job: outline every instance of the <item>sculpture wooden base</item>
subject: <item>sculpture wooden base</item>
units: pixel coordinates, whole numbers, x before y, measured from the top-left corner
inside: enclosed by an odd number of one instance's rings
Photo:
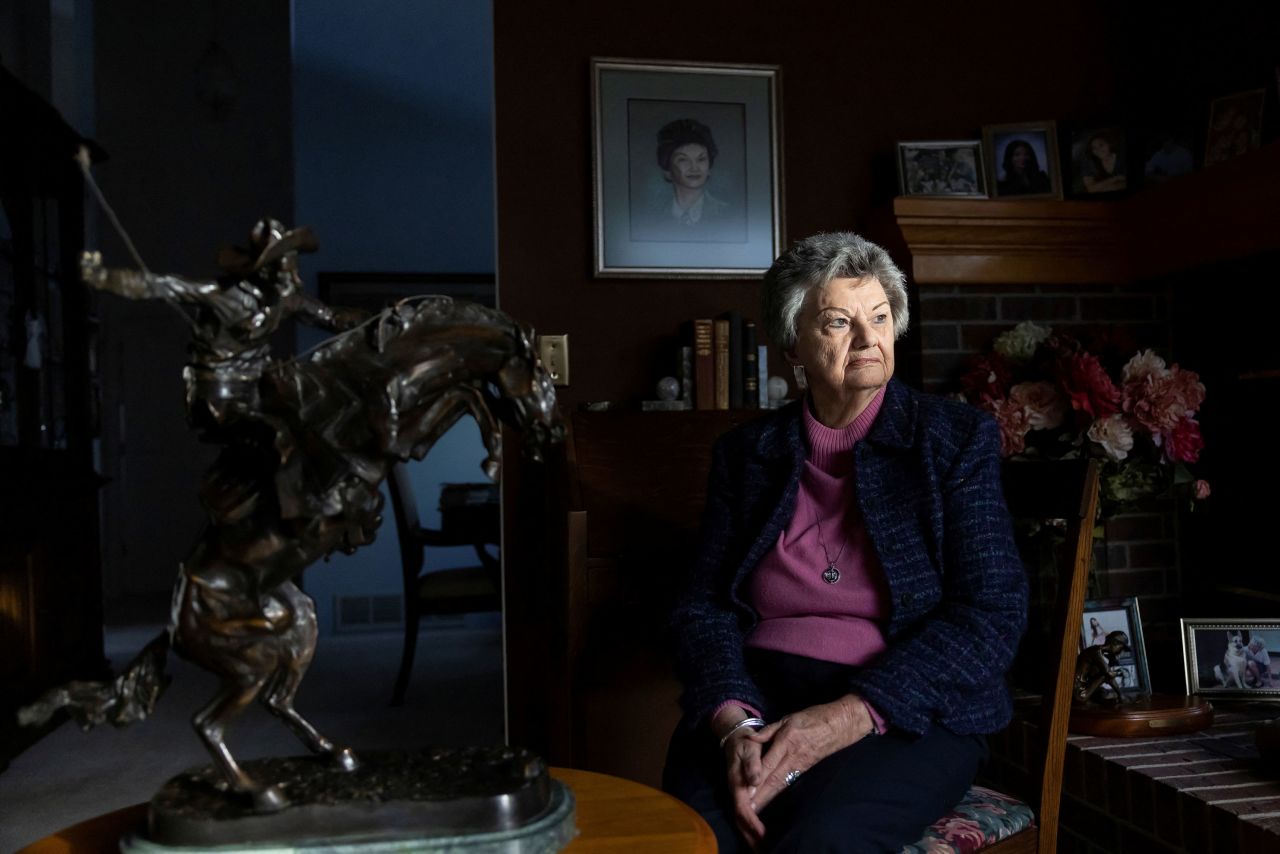
[[[1110,737],[1133,737],[1174,734],[1198,731],[1210,727],[1213,722],[1213,707],[1209,702],[1196,696],[1177,696],[1157,694],[1115,707],[1073,707],[1068,730],[1076,734]]]
[[[149,804],[146,839],[130,839],[121,850],[138,854],[213,848],[220,851],[446,851],[518,854],[560,850],[575,834],[573,793],[549,777],[543,760],[528,751],[500,748],[361,754],[359,769],[346,773],[313,756],[244,762],[245,771],[258,780],[275,781],[290,803],[285,809],[267,813],[255,811],[245,799],[228,794],[211,766],[182,774],[167,782]]]

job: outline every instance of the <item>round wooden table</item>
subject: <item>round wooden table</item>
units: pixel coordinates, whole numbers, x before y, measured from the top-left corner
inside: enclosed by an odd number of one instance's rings
[[[551,776],[572,788],[576,801],[576,819],[579,835],[565,850],[571,854],[592,854],[596,852],[652,852],[666,854],[715,854],[717,848],[713,833],[703,819],[685,804],[662,792],[642,784],[605,774],[565,768],[551,768]],[[145,824],[147,804],[137,804],[75,824],[22,849],[17,854],[117,854],[119,839]]]

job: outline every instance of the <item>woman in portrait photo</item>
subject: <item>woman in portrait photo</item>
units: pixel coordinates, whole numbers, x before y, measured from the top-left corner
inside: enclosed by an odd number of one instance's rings
[[[895,341],[908,330],[908,300],[904,275],[881,248],[850,232],[811,236],[774,261],[763,283],[763,323],[808,386],[804,398],[728,432],[715,443],[700,542],[672,621],[684,716],[670,742],[663,787],[696,809],[713,828],[722,853],[765,847],[774,852],[897,852],[961,800],[987,754],[985,737],[1008,724],[1012,706],[1004,678],[1026,624],[1027,584],[1001,488],[999,430],[990,415],[959,402],[919,392],[894,379]]]
[[[1091,646],[1105,644],[1106,632],[1102,627],[1097,617],[1089,617],[1089,623],[1090,635],[1088,643]]]
[[[998,182],[998,192],[1000,196],[1043,194],[1053,192],[1049,176],[1041,167],[1034,147],[1025,139],[1015,138],[1007,143],[1003,151],[1002,166],[1003,173]]]
[[[655,222],[665,226],[669,230],[692,233],[703,232],[716,228],[725,220],[729,205],[711,194],[708,188],[714,164],[719,152],[709,126],[691,118],[683,118],[667,123],[657,133],[657,164],[671,190],[653,213]]]
[[[1084,191],[1090,193],[1114,192],[1126,189],[1126,177],[1120,151],[1112,134],[1108,131],[1098,131],[1089,137],[1087,144],[1078,161],[1078,167]]]

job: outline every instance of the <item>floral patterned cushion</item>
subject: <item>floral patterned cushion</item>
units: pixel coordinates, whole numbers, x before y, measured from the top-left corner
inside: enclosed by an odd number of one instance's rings
[[[903,848],[901,854],[971,854],[1033,825],[1033,812],[1029,806],[1007,795],[980,786],[972,786],[962,801],[948,814],[929,827],[921,841]]]

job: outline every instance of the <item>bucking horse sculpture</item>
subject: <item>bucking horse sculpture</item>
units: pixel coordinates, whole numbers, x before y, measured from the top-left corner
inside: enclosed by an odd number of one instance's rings
[[[104,721],[120,726],[149,716],[167,681],[164,671],[168,648],[220,677],[218,693],[194,718],[194,726],[231,791],[250,799],[259,812],[285,806],[281,788],[251,778],[235,761],[223,738],[228,725],[257,698],[309,747],[347,771],[358,766],[352,750],[333,744],[293,708],[294,697],[315,651],[318,631],[314,603],[293,581],[313,562],[337,550],[349,552],[371,541],[381,521],[381,485],[394,463],[422,457],[464,413],[474,416],[487,449],[484,472],[496,480],[500,464],[500,420],[522,431],[529,454],[563,436],[550,379],[536,358],[529,331],[496,310],[443,297],[413,297],[371,316],[327,306],[303,293],[296,254],[316,248],[311,233],[266,218],[255,225],[249,248],[232,254],[229,273],[215,281],[197,281],[136,270],[105,269],[97,252],[84,254],[81,277],[92,287],[132,299],[160,299],[179,306],[192,325],[191,360],[184,371],[189,421],[203,439],[222,447],[199,492],[209,521],[193,552],[180,565],[169,626],[111,683],[77,682],[55,689],[21,712],[24,723],[40,722],[65,706],[85,730]],[[304,356],[272,360],[268,338],[291,316],[338,333]]]

